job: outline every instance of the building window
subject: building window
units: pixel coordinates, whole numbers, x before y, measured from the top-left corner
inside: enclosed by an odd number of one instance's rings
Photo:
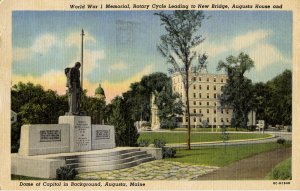
[[[196,93],[193,93],[193,97],[196,98]]]
[[[214,114],[216,114],[216,109],[214,109]]]
[[[218,105],[217,104],[217,102],[214,102],[214,106]]]
[[[207,82],[209,82],[209,78],[207,78]]]
[[[208,92],[207,94],[207,98],[209,98],[210,97]]]
[[[207,122],[209,123],[209,118],[207,118]]]
[[[207,114],[209,114],[209,109],[207,109]]]
[[[229,110],[227,109],[226,108],[226,113],[229,114]]]
[[[200,84],[199,86],[199,90],[203,89],[202,88]]]
[[[188,122],[188,117],[186,117],[186,122]]]
[[[193,88],[196,89],[196,85],[194,85]]]
[[[214,98],[217,98],[217,94],[214,94]]]
[[[203,102],[199,101],[199,105],[202,105],[202,103]]]
[[[196,113],[196,109],[194,109],[194,113]]]
[[[216,122],[216,118],[214,118],[214,122]]]
[[[199,113],[202,113],[202,111],[203,110],[199,109]]]
[[[216,85],[214,85],[214,90],[216,90]]]
[[[222,117],[221,120],[222,124],[224,121]]]
[[[216,77],[214,77],[214,82],[216,82]]]
[[[209,102],[207,102],[207,106],[209,106]]]
[[[202,97],[200,92],[199,94],[199,98],[201,98]]]
[[[193,105],[196,105],[196,101],[192,102],[195,104]]]
[[[194,122],[196,122],[196,118],[193,118]]]
[[[221,86],[221,91],[223,91],[223,86]]]
[[[199,122],[202,122],[202,120],[203,119],[199,118]]]
[[[223,78],[221,78],[221,82],[223,82]]]
[[[221,114],[223,114],[223,109],[221,109]]]
[[[229,123],[229,119],[228,118],[226,119],[227,123]]]
[[[196,81],[196,77],[193,77],[193,81]]]
[[[199,77],[199,81],[201,81],[201,77]]]
[[[209,90],[209,85],[207,85],[207,90]]]

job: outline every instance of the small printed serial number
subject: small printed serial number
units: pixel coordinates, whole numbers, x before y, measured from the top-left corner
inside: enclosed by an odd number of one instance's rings
[[[283,181],[277,181],[272,183],[274,184],[272,185],[289,185],[290,183],[291,182]]]

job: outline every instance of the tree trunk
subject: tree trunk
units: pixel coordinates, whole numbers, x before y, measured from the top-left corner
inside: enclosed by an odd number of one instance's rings
[[[190,113],[189,98],[189,75],[188,71],[189,72],[187,68],[186,71],[186,84],[185,89],[187,104],[187,108],[188,124],[188,128],[187,143],[187,150],[190,150],[191,148],[191,132],[190,117]]]

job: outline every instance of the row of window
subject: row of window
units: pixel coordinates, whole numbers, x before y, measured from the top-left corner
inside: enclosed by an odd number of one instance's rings
[[[201,98],[205,98],[205,97],[201,96],[204,94],[200,93],[198,95],[198,97],[197,96],[197,94],[195,93],[193,93],[193,98]],[[215,92],[213,95],[214,100],[215,99],[217,98],[217,94]],[[206,98],[209,98],[210,98],[210,94],[208,92],[206,95]]]
[[[198,85],[193,85],[193,89],[196,90],[197,90],[197,86]],[[213,87],[213,90],[217,90],[217,86],[215,84]],[[210,85],[207,85],[206,88],[206,90],[210,90]],[[202,90],[202,85],[199,85],[198,88],[199,86],[199,90]],[[222,92],[224,87],[222,86],[221,86],[220,89]],[[176,91],[176,87],[174,85],[173,90]],[[182,90],[182,86],[181,85],[180,90]],[[179,91],[179,88],[178,89]]]
[[[206,82],[204,81],[209,82],[210,82],[210,78],[208,77],[198,77],[198,81],[201,82]],[[217,81],[217,79],[215,76],[213,79],[213,82],[219,82],[224,83],[225,79],[227,83],[227,79],[221,78],[219,78],[221,79]],[[181,78],[177,78],[177,81],[178,83],[181,82]],[[197,81],[197,77],[193,77],[193,79],[192,77],[193,81]],[[175,84],[175,80],[174,78],[174,82]]]
[[[193,89],[196,90],[197,89],[197,85],[193,85]],[[215,84],[213,87],[214,90],[217,90],[217,86]],[[210,85],[207,85],[206,88],[208,90],[210,90]],[[202,90],[202,85],[199,85],[199,90]],[[221,86],[220,90],[223,91],[223,86]]]
[[[197,118],[195,117],[193,117],[191,121],[194,122],[200,122],[204,121],[204,120],[208,122],[209,123],[210,122],[210,118],[205,118],[207,119],[203,118],[204,119],[200,118],[199,117],[199,121],[197,121]],[[229,118],[226,118],[226,122],[229,123],[230,122]],[[213,122],[216,123],[217,121],[216,117],[215,119],[214,117]],[[220,122],[224,123],[222,122],[225,122],[223,118],[222,119],[221,117]],[[186,118],[186,122],[188,122],[188,118]]]
[[[197,109],[193,109],[193,113],[196,113],[194,114],[199,113],[202,114],[202,111],[205,110],[205,109],[199,109],[199,112],[197,112]],[[224,113],[224,109],[221,109],[221,114],[225,114],[223,113],[229,114],[229,110],[227,109],[226,108]],[[210,113],[210,109],[207,109],[206,110],[207,115],[208,114]],[[217,110],[215,109],[213,109],[214,114],[216,114]]]
[[[204,105],[203,106],[205,105],[205,102],[202,103],[200,100],[198,103],[199,107],[200,106]],[[196,106],[197,106],[197,101],[193,101],[193,105]],[[217,106],[217,102],[213,102],[213,105],[211,106]],[[211,105],[210,102],[206,102],[206,105],[209,106]],[[186,104],[187,104],[187,103],[186,102]]]

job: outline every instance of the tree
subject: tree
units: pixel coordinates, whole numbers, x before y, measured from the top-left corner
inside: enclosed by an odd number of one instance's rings
[[[111,112],[110,120],[111,124],[115,127],[115,132],[116,142],[117,146],[137,146],[137,140],[139,136],[139,135],[136,128],[135,129],[134,123],[128,111],[128,105],[126,105],[126,101],[121,97],[117,95],[112,101],[110,105],[112,113]]]
[[[183,104],[181,98],[180,100],[180,95],[177,93],[173,94],[172,92],[171,79],[162,91],[156,93],[156,97],[155,104],[157,105],[158,109],[158,116],[160,120],[161,129],[162,128],[175,128],[176,126],[176,118],[178,115],[182,115],[183,111],[182,112]]]
[[[292,72],[289,70],[285,70],[284,72],[266,83],[266,85],[270,91],[272,93],[267,101],[267,103],[268,107],[266,108],[265,112],[268,122],[273,125],[279,124],[284,125],[290,125],[292,121]]]
[[[165,56],[167,63],[172,65],[174,70],[180,72],[181,76],[182,76],[186,99],[186,111],[188,118],[187,149],[191,149],[190,142],[191,132],[190,117],[189,94],[189,87],[192,82],[189,77],[189,73],[191,72],[192,62],[197,55],[193,49],[205,40],[197,32],[201,26],[202,22],[205,17],[202,11],[175,11],[169,14],[162,12],[154,14],[159,16],[162,24],[165,28],[167,34],[161,35],[161,42],[158,49],[164,58]],[[200,63],[204,63],[208,57],[204,54],[199,56]],[[200,66],[194,68],[196,69],[200,69]]]
[[[41,85],[35,85],[31,83],[24,84],[26,83],[19,82],[19,83],[12,86],[11,93],[11,106],[12,110],[16,112],[18,116],[18,121],[12,125],[11,134],[11,147],[12,152],[17,152],[19,145],[20,134],[21,126],[25,124],[54,124],[58,123],[58,117],[65,114],[67,110],[68,105],[67,96],[59,96],[55,91],[49,90],[45,91]]]
[[[224,87],[223,92],[221,96],[219,96],[221,107],[231,107],[233,110],[232,122],[231,122],[234,127],[240,127],[247,128],[248,114],[254,106],[253,93],[253,88],[251,80],[246,78],[244,75],[246,71],[248,71],[254,67],[254,63],[252,59],[246,54],[242,52],[237,56],[239,57],[230,56],[226,58],[226,62],[220,61],[218,64],[217,70],[225,69],[228,77],[228,82]]]

